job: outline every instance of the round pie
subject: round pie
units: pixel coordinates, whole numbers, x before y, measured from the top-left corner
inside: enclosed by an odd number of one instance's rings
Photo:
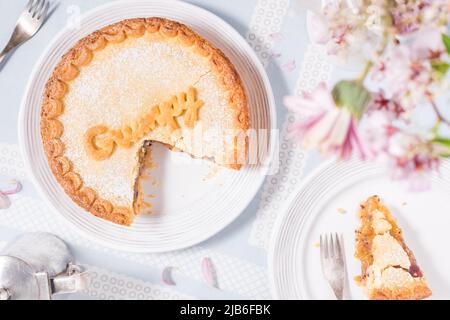
[[[209,159],[220,165],[237,170],[246,162],[248,145],[246,132],[249,128],[249,114],[245,92],[239,76],[232,64],[221,51],[183,24],[165,19],[153,17],[125,20],[97,31],[80,40],[60,61],[46,85],[41,112],[41,133],[45,151],[53,174],[69,196],[79,205],[96,216],[120,224],[129,225],[140,211],[142,198],[137,182],[143,163],[143,158],[152,142],[162,143],[174,149],[188,153],[194,157]]]

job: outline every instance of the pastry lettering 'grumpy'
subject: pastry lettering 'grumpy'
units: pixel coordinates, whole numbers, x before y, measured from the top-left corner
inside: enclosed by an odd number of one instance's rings
[[[199,109],[203,106],[204,102],[197,99],[196,89],[190,86],[187,92],[182,92],[168,100],[150,108],[150,111],[129,125],[125,125],[120,129],[110,129],[104,125],[98,125],[91,128],[85,133],[85,147],[89,156],[96,160],[103,160],[109,158],[113,153],[116,145],[123,148],[129,148],[135,143],[139,141],[157,126],[166,127],[170,130],[174,130],[180,127],[177,121],[177,117],[184,116],[184,124],[189,128],[193,128],[198,118]]]

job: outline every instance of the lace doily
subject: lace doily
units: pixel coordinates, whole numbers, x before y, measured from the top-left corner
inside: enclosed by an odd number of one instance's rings
[[[275,221],[286,200],[291,194],[301,179],[307,156],[307,152],[299,144],[288,137],[288,127],[295,119],[293,115],[287,114],[286,118],[281,128],[280,137],[279,160],[279,169],[277,174],[268,177],[263,187],[260,203],[256,218],[253,224],[249,238],[249,242],[251,245],[267,249]],[[331,66],[328,61],[324,47],[312,44],[308,47],[299,71],[300,75],[296,85],[295,94],[299,94],[304,91],[308,92],[315,88],[321,82],[327,82],[330,76]]]

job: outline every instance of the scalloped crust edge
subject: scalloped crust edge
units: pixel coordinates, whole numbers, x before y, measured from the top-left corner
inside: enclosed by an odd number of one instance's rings
[[[77,42],[62,58],[55,68],[52,75],[46,83],[41,111],[41,136],[48,162],[53,174],[66,193],[76,204],[98,217],[122,225],[130,225],[133,221],[135,213],[129,208],[114,206],[110,201],[100,198],[96,191],[84,185],[81,176],[73,170],[72,162],[64,156],[64,145],[60,139],[64,129],[62,124],[57,118],[65,111],[62,101],[68,89],[67,83],[78,77],[79,69],[89,64],[97,50],[101,50],[109,43],[114,43],[125,41],[127,37],[141,37],[147,32],[153,33],[159,32],[162,37],[169,38],[177,37],[177,41],[184,46],[193,48],[196,54],[209,59],[213,71],[218,75],[219,83],[229,94],[229,104],[233,109],[235,120],[234,125],[236,129],[245,131],[250,128],[249,112],[246,95],[240,78],[235,68],[228,58],[221,51],[183,24],[159,17],[128,19],[105,27],[90,34]],[[242,165],[236,162],[240,153],[236,137],[233,159],[232,158],[228,167],[239,170]],[[245,153],[247,158],[248,140],[245,145]]]

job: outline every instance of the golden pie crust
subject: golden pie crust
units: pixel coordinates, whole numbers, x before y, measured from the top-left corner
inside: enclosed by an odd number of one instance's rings
[[[95,55],[109,46],[122,43],[128,39],[136,39],[150,34],[156,36],[163,41],[174,43],[194,52],[197,56],[207,60],[214,75],[218,80],[218,84],[227,94],[227,104],[231,109],[232,119],[234,129],[245,131],[250,128],[249,113],[245,92],[240,78],[234,67],[227,57],[218,49],[184,25],[177,22],[161,18],[152,17],[125,20],[97,31],[80,40],[70,51],[63,56],[46,85],[41,112],[41,134],[45,152],[47,156],[49,164],[54,175],[67,194],[80,206],[96,216],[118,224],[128,225],[132,223],[135,213],[132,207],[118,205],[100,196],[99,191],[84,183],[83,177],[74,167],[73,163],[66,155],[66,147],[62,139],[65,127],[59,118],[64,114],[64,99],[70,90],[70,85],[80,74],[84,67],[89,66]],[[235,169],[240,169],[242,164],[238,163],[237,159],[243,148],[246,155],[248,146],[239,146],[235,141],[232,157],[225,166]]]
[[[432,293],[422,272],[417,263],[413,253],[407,246],[403,238],[402,232],[388,208],[384,206],[378,196],[372,196],[363,203],[359,212],[360,226],[356,233],[355,257],[361,261],[361,275],[355,279],[365,290],[369,298],[373,300],[414,300],[423,299],[431,295]]]

